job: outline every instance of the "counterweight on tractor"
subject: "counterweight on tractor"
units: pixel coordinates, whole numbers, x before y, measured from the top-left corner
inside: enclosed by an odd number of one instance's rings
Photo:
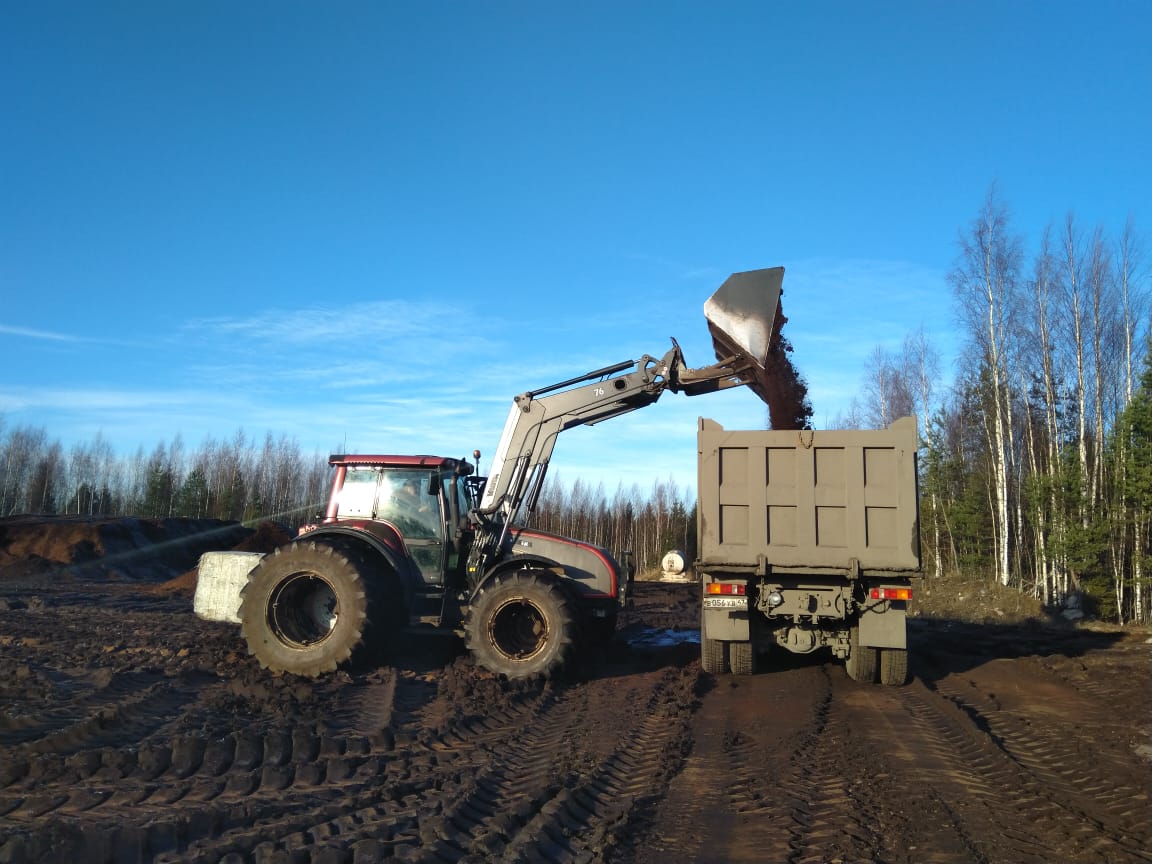
[[[702,368],[688,368],[677,342],[659,358],[646,355],[515,396],[487,478],[478,478],[467,459],[411,455],[334,455],[329,461],[335,473],[324,519],[255,565],[241,594],[239,617],[250,652],[270,670],[314,676],[331,670],[358,653],[383,656],[416,627],[460,631],[479,664],[511,678],[547,674],[562,666],[581,642],[611,634],[631,575],[629,563],[594,544],[525,527],[539,495],[558,434],[572,427],[595,424],[653,404],[666,391],[695,395],[747,384],[773,408],[780,385],[774,370],[787,363],[779,340],[783,267],[732,274],[704,306],[718,362]]]

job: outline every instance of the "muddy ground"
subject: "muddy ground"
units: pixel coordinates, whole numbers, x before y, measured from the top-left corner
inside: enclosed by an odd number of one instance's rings
[[[65,548],[0,519],[0,862],[367,862],[380,860],[570,862],[1152,862],[1152,661],[1148,634],[1028,621],[981,624],[921,616],[910,622],[913,681],[900,689],[856,684],[828,656],[778,658],[770,671],[743,679],[700,671],[695,586],[642,582],[609,652],[565,681],[508,684],[474,667],[453,638],[430,638],[391,667],[340,673],[316,682],[265,674],[247,655],[235,627],[198,620],[191,611],[193,544],[113,541],[69,525],[84,561],[69,565]],[[221,543],[255,547],[274,538],[243,532]],[[151,530],[161,541],[177,529],[137,524],[137,540]]]

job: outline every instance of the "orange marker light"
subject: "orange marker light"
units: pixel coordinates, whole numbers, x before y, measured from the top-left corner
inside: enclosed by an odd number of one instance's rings
[[[874,600],[891,600],[906,601],[912,599],[912,590],[909,588],[873,588],[870,592],[870,598]]]
[[[746,595],[746,590],[745,585],[741,584],[715,582],[707,584],[706,593],[712,595]]]

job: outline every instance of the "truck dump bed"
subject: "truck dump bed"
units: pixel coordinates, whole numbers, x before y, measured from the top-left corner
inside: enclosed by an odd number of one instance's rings
[[[699,563],[701,567],[764,573],[765,568],[811,574],[880,575],[914,575],[920,571],[917,472],[917,427],[915,417],[905,417],[880,430],[792,431],[727,431],[716,421],[700,418],[698,429]]]

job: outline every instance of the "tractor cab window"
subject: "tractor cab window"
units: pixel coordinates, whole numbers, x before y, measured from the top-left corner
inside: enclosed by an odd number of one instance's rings
[[[378,469],[365,468],[349,468],[339,495],[339,515],[344,518],[373,518],[376,507],[377,491],[383,473]]]
[[[452,475],[445,475],[442,479],[443,494],[445,503],[445,519],[449,518],[450,499],[455,496],[458,517],[465,518],[470,510],[471,505],[465,491],[464,484],[459,478],[454,485]]]
[[[406,538],[438,538],[442,534],[439,496],[429,493],[429,472],[415,472],[393,471],[385,477],[380,496],[379,516],[393,523]]]

